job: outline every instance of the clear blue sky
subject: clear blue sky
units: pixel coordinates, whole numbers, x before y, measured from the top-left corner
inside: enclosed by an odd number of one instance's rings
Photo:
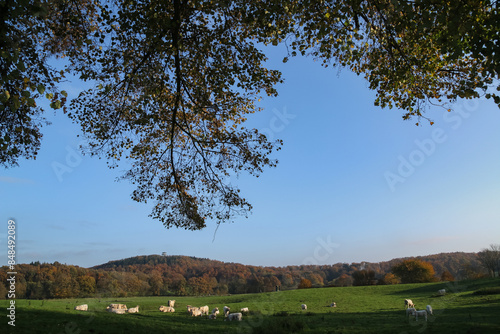
[[[267,170],[258,178],[243,175],[233,179],[255,208],[250,216],[238,218],[234,224],[222,224],[214,237],[216,226],[212,221],[205,230],[196,232],[164,228],[161,223],[149,218],[150,206],[131,201],[132,186],[125,182],[115,182],[122,169],[109,170],[103,160],[80,155],[77,150],[79,129],[59,111],[55,117],[50,110],[46,116],[53,124],[44,128],[42,148],[36,161],[20,161],[20,167],[0,170],[0,228],[1,264],[7,264],[7,220],[12,217],[17,222],[17,261],[21,263],[55,261],[87,267],[132,256],[153,254],[186,255],[246,264],[279,266],[303,264],[331,264],[341,262],[377,262],[394,258],[456,251],[475,252],[500,241],[500,110],[487,100],[459,101],[453,106],[456,111],[450,114],[437,107],[426,114],[434,120],[434,125],[415,126],[413,121],[403,121],[399,110],[373,107],[374,93],[368,89],[366,81],[346,70],[324,69],[310,58],[295,58],[282,65],[283,48],[269,51],[271,65],[283,71],[285,83],[278,87],[279,97],[262,99],[264,111],[251,117],[248,124],[275,138],[282,138],[285,146],[275,156],[280,162],[277,168]],[[74,82],[63,87],[74,96],[82,83]]]

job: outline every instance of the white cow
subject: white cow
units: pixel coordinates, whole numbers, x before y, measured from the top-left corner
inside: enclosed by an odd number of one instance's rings
[[[170,307],[174,307],[176,300],[168,300],[168,304],[166,304]]]
[[[440,296],[444,296],[446,294],[446,290],[444,289],[440,289],[439,291],[438,289],[438,293]]]
[[[418,317],[421,316],[422,316],[426,319],[424,320],[427,321],[427,310],[416,310],[418,311],[413,311],[413,315],[414,314],[416,318],[415,320],[418,321]]]
[[[87,304],[84,304],[82,305],[75,306],[74,310],[75,308],[75,310],[84,311],[88,311],[88,306]]]
[[[201,308],[193,308],[191,312],[191,316],[193,316],[194,317],[203,315],[203,312],[199,309]]]
[[[190,304],[189,306],[188,304],[187,309],[191,316],[200,316],[202,315],[202,311],[197,307],[192,307]]]
[[[242,321],[242,313],[230,313],[227,318],[228,319],[224,319],[226,320],[233,321],[231,320]]]
[[[414,308],[407,308],[406,311],[406,317],[411,316],[409,315],[414,315],[413,312],[417,310]]]
[[[307,310],[307,305],[306,304],[302,304],[301,306],[302,310]]]
[[[208,315],[209,313],[209,308],[206,304],[205,306],[203,306],[199,308],[202,313],[203,314]]]
[[[433,313],[431,305],[427,305],[426,308],[426,310],[429,315],[433,315]]]
[[[224,316],[227,317],[230,311],[230,308],[226,306],[224,306],[223,309]]]
[[[241,308],[240,312],[244,313],[248,313],[249,311],[248,307],[244,307],[246,308]]]
[[[163,306],[163,305],[159,307],[159,310],[162,312],[170,313],[174,313],[175,311],[176,310],[172,307],[168,306]]]
[[[405,308],[414,308],[415,306],[411,299],[405,299]]]
[[[139,305],[135,306],[137,307],[130,308],[128,309],[128,313],[138,313],[139,311]]]
[[[122,309],[127,310],[127,306],[124,304],[111,304],[106,308],[109,309]]]

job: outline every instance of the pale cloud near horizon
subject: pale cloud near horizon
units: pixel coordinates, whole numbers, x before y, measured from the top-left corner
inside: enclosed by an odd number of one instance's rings
[[[103,259],[101,255],[104,253],[108,255],[115,255],[117,259],[122,257],[118,256],[125,253],[127,249],[119,248],[97,248],[92,249],[87,248],[85,249],[70,250],[57,252],[46,252],[42,253],[36,252],[31,252],[23,254],[23,258],[28,259],[24,262],[40,261],[41,262],[52,262],[56,261],[70,265],[75,265],[87,267],[102,264],[111,260]]]
[[[35,181],[31,179],[29,179],[13,177],[0,176],[0,181],[1,183],[18,184],[35,184]]]

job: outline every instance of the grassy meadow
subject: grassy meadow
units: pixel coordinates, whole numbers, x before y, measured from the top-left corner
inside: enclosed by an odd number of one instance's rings
[[[293,290],[268,293],[224,296],[190,297],[140,297],[45,300],[16,300],[16,327],[9,326],[7,314],[8,300],[0,300],[1,318],[0,333],[42,333],[47,334],[76,333],[173,333],[177,334],[192,333],[396,333],[500,333],[500,279],[495,279],[452,283],[437,283]],[[217,307],[221,310],[225,304],[235,313],[243,307],[250,308],[250,314],[245,316],[242,322],[226,322],[221,315],[215,320],[209,320],[206,316],[193,318],[187,314],[186,305]],[[418,309],[425,309],[426,305],[431,305],[435,313],[426,321],[405,318],[404,302],[405,298],[412,299]],[[113,314],[106,311],[106,306],[112,303],[123,303],[130,307],[140,306],[140,314]],[[160,305],[167,305],[167,299],[176,299],[175,313],[164,313],[157,310]],[[89,304],[89,312],[74,311],[74,305]],[[448,293],[444,296],[437,296],[437,290],[445,288]],[[307,304],[307,311],[302,311],[300,305]],[[336,302],[337,308],[328,307],[332,302]]]

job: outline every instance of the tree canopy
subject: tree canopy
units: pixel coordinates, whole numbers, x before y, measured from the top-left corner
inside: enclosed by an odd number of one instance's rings
[[[500,244],[492,244],[489,248],[485,248],[478,252],[478,259],[481,264],[488,272],[491,277],[500,276]]]
[[[138,202],[154,201],[152,216],[168,227],[180,227],[195,230],[205,227],[207,219],[223,222],[230,221],[234,215],[248,212],[252,206],[240,194],[238,188],[226,181],[229,174],[245,172],[258,176],[266,167],[276,166],[277,161],[270,156],[281,147],[281,141],[271,142],[257,130],[245,128],[244,124],[249,115],[259,110],[258,101],[262,95],[277,96],[276,85],[282,81],[280,72],[266,67],[262,45],[285,43],[289,52],[284,61],[293,56],[306,55],[322,60],[324,65],[346,67],[365,77],[376,94],[375,105],[402,109],[404,119],[432,119],[425,114],[427,104],[445,105],[446,100],[487,96],[500,105],[498,94],[499,60],[498,3],[493,1],[463,0],[453,2],[429,0],[396,2],[387,0],[327,1],[234,1],[178,0],[169,1],[113,0],[106,2],[91,0],[19,0],[1,2],[0,43],[0,164],[13,167],[20,158],[35,158],[40,145],[43,111],[36,103],[42,97],[49,99],[51,109],[61,109],[79,124],[88,141],[88,152],[108,158],[110,167],[117,167],[124,159],[130,167],[122,176],[137,186],[131,197]],[[93,85],[71,101],[66,101],[68,94],[59,88],[66,72]],[[56,69],[48,64],[52,58],[66,58],[65,63]]]
[[[374,270],[368,270],[362,269],[364,270],[360,270],[353,272],[352,276],[353,280],[353,285],[356,286],[372,285],[376,283],[375,276],[376,274]]]
[[[402,283],[420,283],[431,282],[435,280],[435,272],[433,267],[431,263],[424,261],[416,259],[408,259],[410,260],[405,260],[398,264],[392,267],[392,273],[400,278]]]
[[[172,256],[146,255],[112,261],[90,268],[84,268],[56,262],[52,264],[36,262],[17,265],[16,290],[16,298],[42,299],[57,298],[72,298],[104,296],[112,297],[158,295],[215,294],[222,295],[242,293],[271,292],[276,290],[276,286],[283,290],[302,288],[334,286],[351,286],[357,282],[352,280],[361,267],[366,265],[366,273],[376,273],[362,285],[375,284],[397,284],[402,283],[390,272],[395,263],[400,263],[402,258],[378,263],[339,263],[328,265],[303,265],[280,267],[253,266],[185,256]],[[454,275],[458,280],[481,276],[481,272],[467,273],[469,265],[479,266],[477,253],[442,253],[421,258],[435,266],[439,277]],[[0,268],[0,300],[6,298],[9,287],[8,275],[9,269],[6,265]],[[438,268],[444,268],[441,273]]]
[[[358,1],[321,1],[299,2],[303,6],[296,18],[291,46],[293,56],[297,51],[323,60],[325,67],[330,64],[348,67],[357,74],[364,75],[373,90],[377,93],[375,104],[384,107],[396,107],[404,111],[403,118],[429,118],[424,114],[429,103],[445,106],[445,101],[460,98],[477,98],[482,94],[500,104],[498,79],[500,72],[499,14],[497,1],[461,0],[452,2],[430,0],[408,1],[373,0]]]

